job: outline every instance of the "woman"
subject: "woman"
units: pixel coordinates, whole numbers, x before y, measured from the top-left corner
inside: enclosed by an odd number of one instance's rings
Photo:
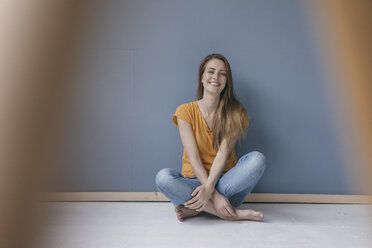
[[[179,106],[172,118],[173,122],[178,126],[184,149],[183,155],[182,174],[176,170],[168,168],[160,170],[157,174],[156,179],[157,188],[175,205],[175,211],[180,222],[204,211],[226,220],[254,220],[259,221],[263,219],[263,213],[248,209],[237,209],[260,179],[265,169],[265,158],[260,152],[251,152],[242,156],[237,163],[234,146],[239,137],[245,136],[245,129],[249,124],[249,118],[241,103],[234,97],[233,84],[230,66],[226,58],[219,54],[211,54],[204,58],[199,67],[199,79],[197,93],[198,100]]]

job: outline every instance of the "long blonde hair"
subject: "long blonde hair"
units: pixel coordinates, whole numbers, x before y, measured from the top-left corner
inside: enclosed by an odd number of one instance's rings
[[[197,99],[199,100],[203,98],[204,88],[202,81],[202,77],[206,67],[207,62],[213,59],[218,59],[224,62],[226,69],[226,86],[220,94],[220,100],[217,107],[213,120],[212,130],[213,136],[213,149],[218,150],[223,139],[225,139],[229,142],[233,136],[238,135],[238,137],[244,136],[242,137],[246,138],[245,127],[249,127],[250,119],[248,114],[241,103],[236,99],[233,89],[233,83],[231,69],[228,61],[223,55],[219,54],[210,54],[204,58],[201,62],[199,66],[199,76],[197,94]]]

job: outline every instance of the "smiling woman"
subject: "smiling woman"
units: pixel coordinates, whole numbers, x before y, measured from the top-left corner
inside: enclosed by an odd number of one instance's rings
[[[226,220],[254,220],[259,221],[263,219],[263,214],[250,209],[236,209],[244,200],[260,179],[266,167],[265,158],[261,153],[256,151],[245,154],[237,161],[234,146],[239,137],[245,136],[245,130],[249,125],[249,117],[241,103],[236,99],[233,89],[233,84],[230,66],[226,58],[220,54],[211,54],[203,59],[199,67],[199,78],[196,101],[180,105],[172,117],[173,122],[179,127],[180,136],[184,147],[182,162],[182,172],[168,168],[160,170],[156,177],[156,183],[158,190],[164,194],[175,206],[175,211],[179,220],[182,221],[187,218],[198,215],[202,210]]]

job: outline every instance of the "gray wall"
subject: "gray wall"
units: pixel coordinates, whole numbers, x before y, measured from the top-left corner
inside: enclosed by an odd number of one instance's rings
[[[165,167],[181,169],[182,146],[177,127],[171,122],[171,117],[178,105],[196,100],[197,70],[202,58],[212,52],[222,53],[229,59],[232,69],[236,94],[251,115],[252,123],[246,140],[236,147],[238,157],[249,151],[258,150],[266,155],[268,168],[253,192],[282,193],[358,193],[349,186],[346,166],[339,145],[339,137],[325,85],[325,79],[321,72],[301,1],[242,1],[175,1],[171,0],[153,1],[126,0],[122,1],[91,1],[83,26],[79,50],[71,77],[73,85],[68,95],[68,104],[62,125],[63,130],[53,188],[60,191],[156,191],[155,176],[158,170]]]

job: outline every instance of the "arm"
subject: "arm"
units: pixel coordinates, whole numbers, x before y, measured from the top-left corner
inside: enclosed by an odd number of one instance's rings
[[[212,177],[208,175],[201,161],[196,141],[193,132],[191,125],[187,122],[179,118],[177,118],[181,139],[187,156],[191,164],[193,170],[202,185],[197,188],[192,194],[193,198],[185,203],[185,206],[194,209],[201,211],[205,206],[209,199],[211,199],[212,195],[215,200],[220,200],[226,199],[221,195],[218,192],[214,187],[222,171],[225,166],[226,161],[236,141],[230,143],[231,147],[226,146],[226,142],[224,142],[221,148],[225,148],[219,151],[212,165],[212,168],[217,168],[217,170],[215,169],[217,175]],[[216,178],[210,182],[211,187],[205,187],[205,186],[210,178]],[[225,149],[227,148],[227,152]]]
[[[207,172],[202,163],[193,131],[191,125],[187,122],[179,118],[177,118],[179,129],[181,140],[186,152],[187,157],[188,157],[191,164],[193,170],[196,176],[201,183],[204,184],[207,182],[208,176]]]
[[[231,205],[229,201],[215,189],[215,185],[219,178],[222,172],[225,167],[228,156],[233,148],[235,144],[238,137],[238,133],[230,138],[230,142],[223,140],[221,143],[220,148],[212,164],[211,170],[206,184],[203,185],[196,188],[192,194],[193,198],[185,203],[186,207],[199,211],[203,210],[210,198],[217,212],[223,216],[235,216],[236,214],[234,209]]]
[[[197,144],[191,125],[187,122],[179,118],[177,118],[181,139],[187,156],[189,159],[192,168],[196,176],[199,180],[202,185],[196,188],[191,195],[193,198],[184,203],[185,207],[199,211],[202,211],[212,197],[212,193],[214,192],[218,193],[214,187],[204,187],[208,181],[208,175],[203,165],[200,157],[198,148]]]
[[[228,145],[225,139],[223,142],[222,140],[220,148],[212,164],[212,165],[209,177],[201,161],[196,141],[193,132],[191,125],[187,122],[179,118],[177,118],[181,140],[186,152],[187,157],[188,157],[191,164],[192,168],[198,179],[203,185],[208,185],[209,188],[214,188],[216,183],[226,164],[227,159],[237,140],[237,136],[233,136],[233,137]]]
[[[210,188],[214,188],[218,180],[226,165],[226,162],[237,140],[238,136],[236,133],[235,136],[234,134],[229,142],[225,139],[221,142],[220,148],[216,155],[216,156],[212,164],[209,176],[206,185],[206,187]]]
[[[238,136],[237,134],[231,137],[230,143],[227,143],[226,139],[221,142],[220,148],[213,162],[206,186],[214,188],[221,174],[225,167],[228,156],[231,152],[237,140]],[[231,202],[227,199],[216,190],[215,190],[212,195],[211,199],[217,212],[223,216],[236,216],[235,210],[230,203]]]

